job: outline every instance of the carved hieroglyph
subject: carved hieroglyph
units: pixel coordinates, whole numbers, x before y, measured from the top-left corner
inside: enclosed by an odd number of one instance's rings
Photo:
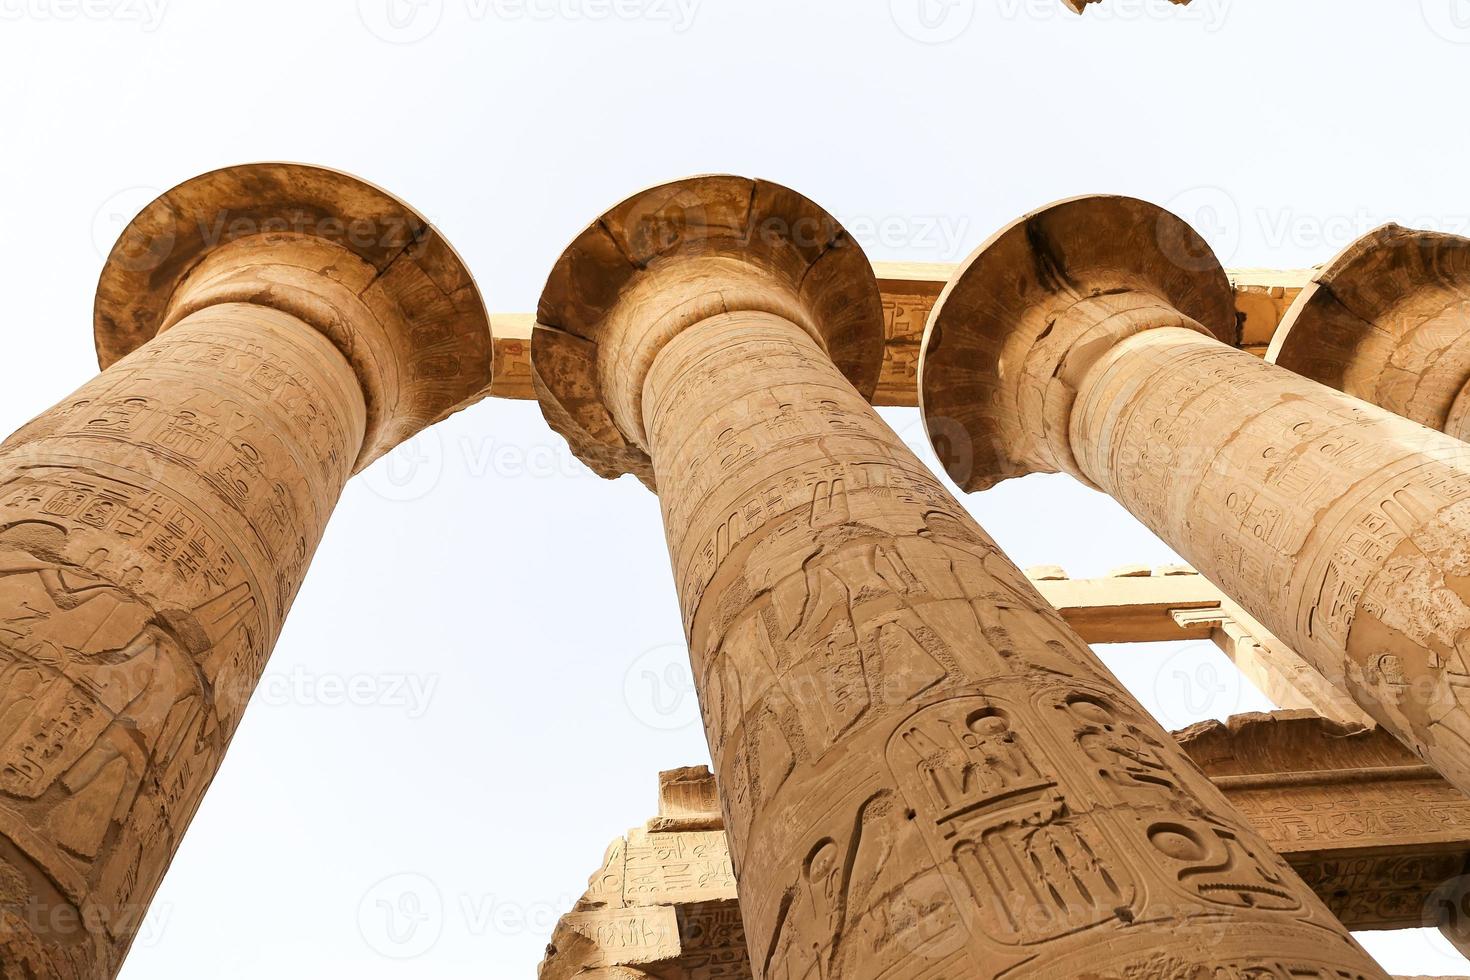
[[[1470,853],[1470,799],[1424,765],[1382,728],[1358,732],[1303,712],[1238,715],[1227,724],[1209,721],[1175,734],[1194,760],[1265,839],[1307,881],[1344,924],[1355,930],[1400,929],[1438,926],[1447,916],[1435,897],[1463,882]]]
[[[1252,615],[1464,791],[1470,784],[1470,461],[1465,444],[1230,347],[1235,321],[1229,284],[1210,250],[1185,223],[1154,206],[1125,198],[1097,197],[1062,202],[1020,219],[993,237],[952,281],[928,327],[920,375],[926,427],[948,471],[966,489],[982,489],[1005,477],[1032,471],[1065,471],[1111,494]]]
[[[1242,820],[868,405],[881,361],[882,313],[872,272],[861,251],[827,214],[797,194],[766,182],[710,176],[656,188],[627,200],[581,234],[558,263],[543,297],[532,352],[545,417],[604,475],[633,472],[658,488],[707,734],[719,779],[754,974],[767,980],[1024,976],[1122,978],[1164,976],[1357,978],[1383,976],[1309,890]]]
[[[1273,338],[1267,358],[1281,366],[1460,439],[1470,439],[1470,257],[1470,240],[1454,235],[1386,225],[1357,240],[1318,273],[1297,298]]]
[[[265,164],[199,176],[152,203],[124,232],[103,273],[95,312],[102,374],[0,445],[0,977],[84,980],[113,975],[231,737],[347,477],[397,442],[479,394],[490,381],[490,335],[475,285],[447,245],[422,218],[388,195],[346,175],[304,166]]]

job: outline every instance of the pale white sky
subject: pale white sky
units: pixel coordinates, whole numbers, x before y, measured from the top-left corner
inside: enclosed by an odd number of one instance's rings
[[[1012,217],[1055,198],[1105,190],[1153,199],[1192,219],[1230,265],[1312,265],[1384,219],[1470,232],[1469,141],[1462,104],[1470,55],[1470,4],[1463,0],[1293,0],[1289,2],[1110,0],[1080,19],[1048,0],[0,0],[0,268],[5,272],[5,359],[0,362],[0,427],[8,432],[92,375],[91,298],[104,253],[127,219],[160,190],[207,169],[245,161],[288,158],[346,169],[393,190],[433,219],[472,265],[493,310],[531,310],[552,261],[577,229],[637,187],[696,172],[727,171],[777,180],[805,192],[848,222],[876,259],[955,261]],[[630,479],[605,484],[573,462],[530,403],[489,402],[448,421],[349,486],[231,751],[172,868],[124,980],[531,977],[556,916],[578,896],[611,838],[653,815],[657,770],[707,761],[682,665],[679,621],[655,499]],[[1036,477],[965,501],[1020,565],[1061,564],[1079,576],[1174,556],[1110,501],[1061,477]],[[1109,662],[1144,701],[1176,725],[1264,705],[1205,650],[1107,650]],[[1391,971],[1432,975],[1470,972],[1430,933],[1367,937]],[[916,445],[923,441],[914,411],[884,413]],[[1227,682],[1180,690],[1184,675]]]

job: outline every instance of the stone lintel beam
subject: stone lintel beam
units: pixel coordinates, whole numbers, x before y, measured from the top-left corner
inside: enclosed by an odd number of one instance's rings
[[[719,782],[755,976],[868,978],[1189,975],[1202,970],[1352,978],[1384,977],[1320,903],[1253,832],[870,406],[883,354],[883,312],[875,278],[860,248],[812,201],[766,182],[707,176],[637,194],[588,228],[557,264],[543,297],[532,344],[535,383],[546,418],[602,474],[635,473],[658,491],[710,748]]]
[[[1292,269],[1284,270],[1244,268],[1227,270],[1233,293],[1240,333],[1239,344],[1242,349],[1261,357],[1265,356],[1278,327],[1292,304],[1315,273],[1314,269]]]
[[[918,405],[917,369],[924,326],[945,285],[958,268],[951,263],[874,263],[884,309],[884,356],[873,404],[880,406],[913,407]],[[1313,273],[1309,270],[1230,269],[1242,349],[1263,356],[1284,314]],[[530,343],[535,314],[492,314],[495,339],[495,372],[491,395],[511,399],[535,399],[530,357]]]
[[[1209,619],[1196,623],[1182,622],[1172,614],[1177,611],[1195,610],[1218,613],[1223,595],[1196,572],[1140,576],[1132,575],[1088,579],[1036,578],[1034,568],[1026,571],[1037,589],[1079,635],[1089,643],[1158,642],[1211,639],[1215,626]]]
[[[1202,239],[1180,219],[1147,202],[1101,195],[1064,201],[1025,216],[991,237],[950,284],[927,327],[920,383],[926,429],[950,476],[972,491],[1024,473],[1062,471],[1109,493],[1262,625],[1462,789],[1470,788],[1470,672],[1462,650],[1470,648],[1470,556],[1463,544],[1470,518],[1470,460],[1463,443],[1236,349],[1238,323],[1228,277]]]
[[[1266,357],[1275,364],[1458,438],[1470,438],[1470,249],[1470,239],[1446,233],[1409,229],[1390,224],[1377,229],[1355,242],[1313,276],[1280,325]]]
[[[1282,708],[1304,708],[1343,724],[1371,727],[1377,724],[1315,670],[1194,569],[1177,566],[1097,579],[1072,580],[1059,570],[1043,570],[1040,580],[1032,569],[1027,571],[1038,590],[1088,643],[1156,642],[1211,639],[1256,686]]]
[[[1262,626],[1236,603],[1225,597],[1220,607],[1221,617],[1216,621],[1212,639],[1244,675],[1278,706],[1288,709],[1307,709],[1328,720],[1356,728],[1376,728],[1378,723],[1317,670]],[[1197,611],[1176,611],[1175,617],[1197,623],[1201,614]]]
[[[7,976],[91,980],[115,975],[176,848],[220,763],[348,476],[391,447],[486,391],[491,377],[491,338],[475,282],[448,246],[422,217],[386,192],[342,173],[303,165],[266,163],[216,171],[188,181],[154,201],[131,222],[107,260],[97,291],[94,329],[102,373],[0,444],[0,972]]]
[[[531,342],[536,318],[534,314],[500,313],[491,316],[494,339],[494,373],[490,394],[494,397],[518,400],[532,400],[536,398],[531,365]]]

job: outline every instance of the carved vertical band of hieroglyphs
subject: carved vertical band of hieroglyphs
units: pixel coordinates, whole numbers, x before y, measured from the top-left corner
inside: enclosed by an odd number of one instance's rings
[[[12,436],[0,449],[0,967],[5,976],[81,979],[112,975],[233,733],[363,440],[366,407],[348,361],[317,331],[287,313],[232,303],[196,312],[145,345]]]
[[[643,409],[710,747],[719,778],[755,974],[768,980],[952,977],[1064,977],[1362,978],[1383,976],[1298,878],[1244,823],[852,387],[807,332],[773,314],[724,314],[685,329],[657,354],[644,388]]]
[[[1470,446],[1186,330],[1160,327],[1121,341],[1098,361],[1079,388],[1071,439],[1080,468],[1188,559],[1460,788],[1470,788],[1470,675],[1465,660],[1470,638]]]

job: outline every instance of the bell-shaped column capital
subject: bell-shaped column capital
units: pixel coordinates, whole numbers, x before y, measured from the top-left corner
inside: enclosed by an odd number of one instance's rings
[[[102,271],[95,302],[94,329],[100,364],[104,369],[201,308],[230,303],[262,305],[289,312],[320,330],[345,355],[361,383],[368,411],[367,436],[356,466],[359,470],[423,428],[472,403],[488,392],[493,362],[490,322],[478,289],[464,261],[424,217],[388,192],[348,174],[316,166],[268,162],[224,168],[190,179],[157,198],[133,219],[117,241]]]
[[[814,338],[864,397],[872,398],[883,357],[883,310],[876,278],[863,250],[830,214],[800,194],[772,182],[725,175],[691,177],[636,193],[593,222],[571,243],[554,266],[539,304],[531,351],[535,386],[545,417],[589,466],[606,478],[632,472],[652,488],[653,476],[642,410],[643,384],[657,355],[680,331],[717,315],[744,312],[770,313],[791,321]]]
[[[1354,242],[1318,271],[1298,296],[1273,337],[1266,359],[1294,372],[1434,428],[1457,435],[1465,431],[1470,399],[1463,396],[1470,379],[1470,238],[1387,223]]]
[[[1099,357],[1124,337],[1155,327],[1184,327],[1234,344],[1238,331],[1232,288],[1223,267],[1204,240],[1183,220],[1156,205],[1126,197],[1099,194],[1060,201],[1021,217],[996,233],[965,261],[946,287],[926,324],[919,367],[920,402],[929,439],[949,475],[965,490],[983,490],[1005,479],[1033,472],[1068,472],[1088,483],[1072,456],[1068,435],[1072,407],[1082,378]]]

